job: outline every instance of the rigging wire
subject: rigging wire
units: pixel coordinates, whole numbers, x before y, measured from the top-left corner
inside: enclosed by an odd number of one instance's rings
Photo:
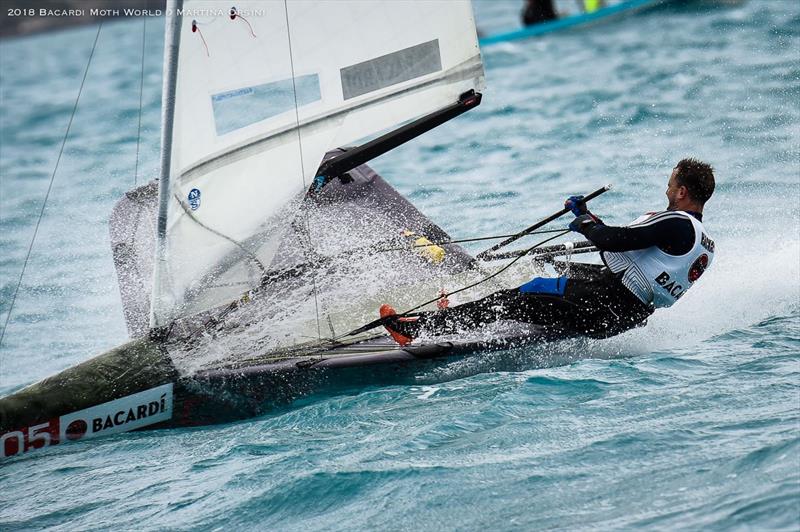
[[[300,129],[298,102],[294,68],[291,35],[288,13],[288,0],[284,0],[284,10],[287,27],[287,35],[292,82],[296,123],[301,170],[301,176],[303,183],[304,190],[308,190],[305,181],[305,175],[302,142],[302,137]],[[316,275],[312,274],[311,278],[312,282],[312,290],[314,297],[315,308],[318,336],[320,340],[322,339],[318,297],[316,281]],[[307,254],[309,250],[313,252],[313,243],[311,238],[308,218],[308,214],[304,210],[304,216],[305,230],[307,238],[307,244],[304,248],[304,254]]]
[[[17,297],[26,268],[31,256],[32,250],[44,213],[54,181],[76,112],[92,60],[99,38],[100,33],[103,25],[101,20],[98,26],[97,32],[92,47],[78,92],[62,142],[58,156],[49,183],[26,255],[11,301],[5,320],[3,328],[0,332],[0,347],[4,338]]]
[[[571,232],[571,229],[567,229],[532,246],[523,251],[520,255],[497,271],[482,279],[471,284],[454,291],[443,294],[443,297],[448,297],[451,295],[467,290],[491,279],[501,274],[522,258],[527,255],[532,251],[546,243],[547,243]],[[438,297],[418,305],[398,315],[403,316],[407,314],[439,300],[442,296],[438,296]]]
[[[356,255],[360,255],[409,250],[434,246],[442,246],[459,243],[506,238],[516,235],[497,235],[491,236],[459,239],[421,244],[408,244],[403,238],[394,238],[378,241],[368,245],[356,247],[350,247],[339,253],[332,255],[318,255],[314,257],[314,263],[319,264]],[[286,275],[296,276],[310,266],[309,262],[278,270],[261,270],[264,274],[261,286],[278,278],[282,278]],[[524,236],[544,234],[563,233],[563,228],[530,232]],[[489,275],[478,267],[474,266],[479,272]],[[188,216],[193,217],[191,213],[183,207]],[[404,244],[394,247],[382,247],[396,244]],[[496,259],[500,256],[492,256]],[[228,236],[220,235],[226,238]],[[517,252],[514,257],[518,256]]]
[[[521,254],[497,271],[471,284],[454,291],[438,295],[437,297],[420,304],[396,315],[399,317],[406,316],[410,313],[427,305],[438,301],[442,298],[461,292],[485,282],[501,274],[522,258],[541,246],[547,243],[571,232],[571,230],[567,229],[532,246],[522,251]],[[380,326],[383,324],[383,319],[379,318],[358,328],[331,338],[329,342],[333,344],[337,343],[340,339],[362,333]]]
[[[140,149],[142,116],[143,100],[143,90],[145,66],[146,21],[147,17],[145,16],[141,18],[143,22],[142,35],[141,73],[140,77],[140,81],[138,117],[137,136],[136,153],[134,177],[134,187],[137,187]]]
[[[482,241],[489,240],[493,240],[515,236],[517,234],[507,234],[505,235],[499,235],[480,237],[476,237],[456,239],[438,242],[433,242],[425,244],[415,244],[411,245],[411,248],[416,248],[447,245],[461,243]],[[551,229],[547,230],[535,231],[525,235],[549,234],[563,232],[563,229]],[[374,250],[377,252],[400,251],[408,249],[408,245],[402,247],[386,248],[380,248]],[[380,244],[379,241],[376,245]]]

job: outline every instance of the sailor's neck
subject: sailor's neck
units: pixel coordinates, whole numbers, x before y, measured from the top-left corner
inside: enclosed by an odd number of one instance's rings
[[[702,221],[703,214],[702,211],[702,206],[698,208],[695,204],[690,206],[687,206],[683,208],[677,208],[679,207],[671,208],[666,209],[669,211],[682,211],[687,213],[691,215],[697,219],[697,220]]]

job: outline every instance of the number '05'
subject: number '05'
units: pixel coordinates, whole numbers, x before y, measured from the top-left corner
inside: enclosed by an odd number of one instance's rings
[[[27,447],[25,435],[22,431],[12,431],[0,436],[0,457],[13,456],[25,452],[31,448],[42,448],[48,446],[52,443],[52,437],[48,430],[50,427],[50,422],[28,427]],[[12,441],[16,441],[16,448],[12,447]],[[9,447],[13,448],[13,452],[9,452]],[[42,442],[38,445],[37,446],[37,442]]]

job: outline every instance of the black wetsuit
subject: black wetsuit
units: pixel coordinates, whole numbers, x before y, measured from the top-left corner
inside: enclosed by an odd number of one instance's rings
[[[622,284],[619,274],[615,274],[603,265],[581,265],[572,276],[553,279],[536,278],[517,288],[499,291],[482,299],[439,311],[417,313],[408,316],[418,316],[417,320],[390,324],[413,338],[423,331],[434,334],[451,333],[467,330],[498,320],[513,320],[541,325],[555,334],[597,337],[609,337],[644,324],[655,308],[644,303]],[[690,251],[695,241],[693,224],[684,216],[666,213],[655,216],[646,225],[627,227],[606,226],[600,220],[581,226],[581,232],[602,251],[629,251],[656,246],[666,253],[673,255],[682,255]],[[703,217],[698,213],[689,213],[699,219]]]

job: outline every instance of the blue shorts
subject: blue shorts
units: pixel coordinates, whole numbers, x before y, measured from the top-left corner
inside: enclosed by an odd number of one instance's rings
[[[567,276],[561,276],[563,277],[549,278],[537,277],[519,287],[519,291],[526,294],[539,294],[546,295],[563,296],[565,291],[567,280]]]

